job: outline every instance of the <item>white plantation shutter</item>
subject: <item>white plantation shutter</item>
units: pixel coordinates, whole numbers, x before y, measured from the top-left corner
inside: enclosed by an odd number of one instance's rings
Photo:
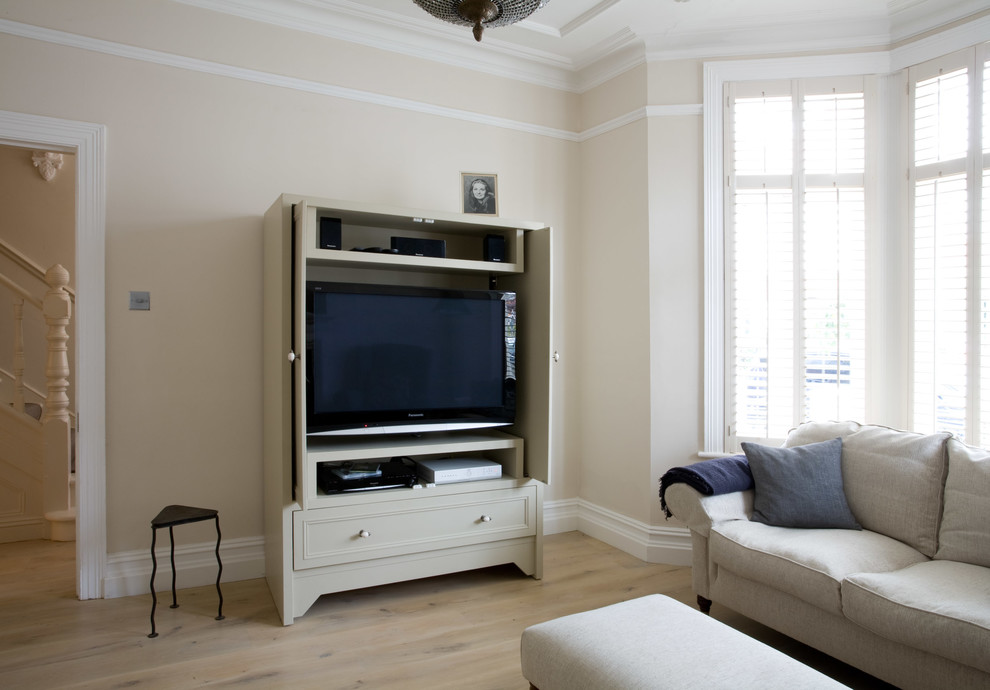
[[[981,258],[980,317],[980,398],[979,443],[986,444],[990,438],[990,60],[983,62],[982,101],[982,124],[981,171],[982,175],[981,194]]]
[[[970,353],[971,315],[970,256],[975,244],[970,228],[970,177],[967,173],[970,135],[970,70],[965,67],[950,69],[941,66],[933,76],[914,79],[913,117],[913,177],[914,181],[913,226],[913,263],[912,428],[919,432],[949,431],[961,439],[971,438],[971,366],[979,364],[979,353]]]
[[[803,420],[862,419],[866,403],[866,248],[865,145],[865,98],[860,84],[860,91],[805,95],[804,102],[805,223],[803,236],[805,269],[803,299],[805,378]]]
[[[914,429],[921,432],[950,431],[965,439],[967,416],[967,344],[968,340],[967,255],[967,192],[965,175],[955,175],[944,178],[918,181],[915,188],[914,333]]]
[[[730,273],[727,285],[729,310],[727,391],[730,447],[746,439],[780,439],[796,424],[807,419],[861,418],[865,409],[865,284],[865,110],[862,79],[854,79],[853,85],[821,82],[730,85],[727,101],[727,256]]]

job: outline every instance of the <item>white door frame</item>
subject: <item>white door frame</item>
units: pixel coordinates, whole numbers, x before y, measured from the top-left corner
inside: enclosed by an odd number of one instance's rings
[[[107,557],[106,528],[106,348],[105,311],[106,127],[102,125],[4,111],[0,111],[0,141],[14,145],[74,150],[77,163],[75,213],[76,250],[75,283],[77,296],[76,307],[76,379],[74,383],[78,415],[76,490],[77,494],[76,581],[77,594],[80,599],[103,598]]]

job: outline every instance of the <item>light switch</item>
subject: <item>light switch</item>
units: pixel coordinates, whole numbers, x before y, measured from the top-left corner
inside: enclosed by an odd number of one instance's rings
[[[150,310],[150,292],[144,291],[130,291],[129,310]]]

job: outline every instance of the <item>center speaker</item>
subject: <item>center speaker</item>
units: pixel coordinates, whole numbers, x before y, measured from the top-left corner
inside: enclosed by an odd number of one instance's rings
[[[400,237],[393,237],[391,239],[391,248],[400,254],[404,255],[445,258],[446,254],[446,240]]]

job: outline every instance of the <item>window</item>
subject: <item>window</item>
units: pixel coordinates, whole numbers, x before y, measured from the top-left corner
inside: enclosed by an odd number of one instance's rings
[[[727,323],[726,336],[726,407],[729,447],[737,447],[740,440],[782,439],[790,428],[807,419],[863,419],[866,406],[866,97],[864,77],[728,84],[725,102],[725,246]]]
[[[912,381],[912,429],[923,432],[948,431],[963,440],[985,444],[990,438],[990,233],[987,221],[990,140],[987,136],[988,100],[986,51],[982,46],[910,69],[912,220],[913,240]]]
[[[705,108],[705,419],[703,456],[734,450],[746,439],[775,443],[803,419],[853,419],[926,432],[947,430],[971,444],[990,445],[990,46],[979,28],[959,27],[903,52],[795,59],[714,62],[705,64],[705,102],[721,104]],[[975,46],[955,53],[956,46]]]

